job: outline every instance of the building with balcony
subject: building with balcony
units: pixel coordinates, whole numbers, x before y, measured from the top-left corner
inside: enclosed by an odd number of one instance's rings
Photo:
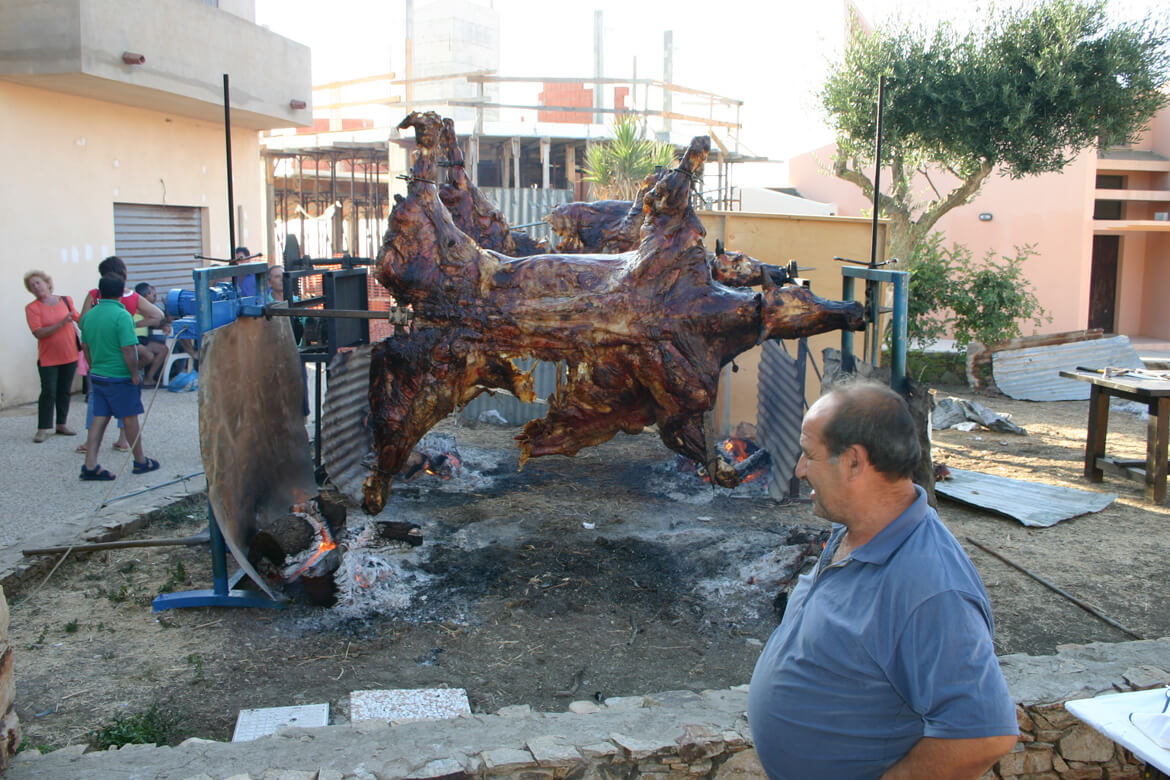
[[[97,283],[97,263],[115,253],[127,260],[131,283],[147,281],[162,289],[191,284],[191,269],[208,264],[195,256],[228,257],[235,242],[263,252],[266,218],[258,131],[311,125],[312,101],[309,49],[254,24],[254,0],[44,0],[34,3],[0,3],[0,124],[7,154],[5,183],[0,200],[6,247],[0,264],[13,305],[4,307],[0,321],[14,339],[0,357],[0,407],[29,402],[39,394],[35,342],[24,321],[23,305],[31,299],[21,287],[22,274],[36,267],[53,276],[56,291],[80,301]],[[224,74],[229,75],[233,209],[229,220]]]

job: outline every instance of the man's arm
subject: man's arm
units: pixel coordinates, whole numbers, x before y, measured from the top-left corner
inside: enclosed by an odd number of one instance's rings
[[[125,364],[129,370],[130,374],[131,383],[135,385],[139,384],[140,379],[138,371],[138,361],[137,344],[129,346],[125,346],[121,348],[122,353]]]
[[[976,780],[1000,758],[1012,750],[1018,739],[1014,736],[995,736],[982,738],[958,739],[922,738],[908,753],[881,776],[881,780]]]
[[[141,296],[139,296],[137,310],[137,314],[141,319],[140,324],[146,327],[159,327],[162,323],[165,317],[161,309]]]

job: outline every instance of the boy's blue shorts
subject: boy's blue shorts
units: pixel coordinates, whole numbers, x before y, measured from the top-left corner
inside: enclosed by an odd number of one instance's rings
[[[95,417],[114,417],[120,420],[142,414],[144,410],[141,400],[140,386],[133,384],[129,378],[111,378],[90,374],[91,390],[91,397],[93,401],[93,413]]]

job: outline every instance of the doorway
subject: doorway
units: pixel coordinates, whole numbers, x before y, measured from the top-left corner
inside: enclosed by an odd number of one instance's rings
[[[1115,333],[1115,312],[1117,293],[1117,279],[1120,237],[1113,235],[1095,235],[1093,241],[1088,324],[1089,329],[1100,328],[1107,333]]]

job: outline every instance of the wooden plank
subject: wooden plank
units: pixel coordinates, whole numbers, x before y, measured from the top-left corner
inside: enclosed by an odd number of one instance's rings
[[[1170,399],[1162,397],[1150,402],[1150,411],[1148,423],[1146,472],[1146,498],[1160,504],[1166,498],[1168,417],[1170,419]]]
[[[938,494],[953,500],[1010,517],[1029,527],[1048,527],[1068,518],[1103,510],[1117,498],[1117,494],[1092,492],[1039,483],[1034,483],[959,469],[951,468],[951,479],[936,482],[935,489]]]
[[[1092,482],[1102,482],[1103,475],[1097,464],[1100,458],[1104,455],[1107,433],[1109,410],[1109,394],[1095,383],[1091,385],[1085,461],[1085,477]]]

